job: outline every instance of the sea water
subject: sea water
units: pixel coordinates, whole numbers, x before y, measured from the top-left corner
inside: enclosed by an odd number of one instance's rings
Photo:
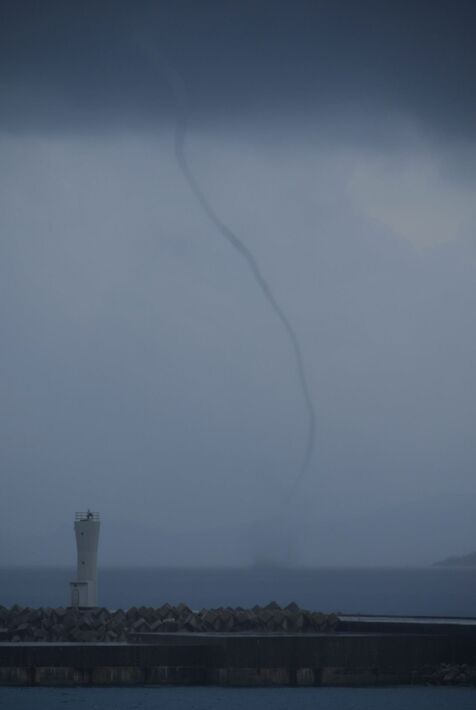
[[[143,688],[103,689],[99,688],[75,689],[41,688],[0,688],[0,707],[4,710],[117,710],[474,710],[476,706],[476,689],[464,688],[374,688],[370,689],[328,688],[297,689],[287,688],[261,689],[211,688]]]
[[[132,606],[159,606],[166,602],[176,604],[182,601],[194,609],[206,607],[233,606],[252,607],[256,604],[264,605],[273,600],[283,605],[293,601],[306,608],[328,612],[339,611],[346,613],[446,616],[476,616],[476,569],[425,568],[365,569],[290,569],[268,568],[228,569],[181,569],[147,568],[99,569],[99,604],[109,608],[126,608]],[[25,606],[60,606],[69,604],[69,582],[74,576],[74,569],[60,568],[2,568],[0,572],[0,604],[7,606],[18,604]]]

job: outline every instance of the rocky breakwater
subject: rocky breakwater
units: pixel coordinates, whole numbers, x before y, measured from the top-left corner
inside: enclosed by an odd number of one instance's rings
[[[338,617],[334,614],[326,614],[305,610],[293,603],[283,608],[274,602],[264,607],[256,606],[251,609],[223,607],[193,611],[183,602],[177,606],[166,604],[158,608],[150,607],[133,607],[126,610],[119,609],[112,611],[105,608],[34,608],[15,606],[10,608],[0,607],[0,641],[21,642],[75,642],[79,643],[96,642],[125,642],[130,635],[153,633],[171,633],[175,632],[202,633],[224,632],[229,633],[318,633],[336,631],[339,623]]]
[[[435,667],[431,666],[426,666],[418,673],[418,680],[426,685],[463,686],[476,686],[476,667],[468,664],[457,664],[443,663]]]

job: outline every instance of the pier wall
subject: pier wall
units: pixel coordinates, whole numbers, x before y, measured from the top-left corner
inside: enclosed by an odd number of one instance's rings
[[[442,664],[476,666],[476,640],[474,634],[413,634],[351,633],[343,634],[272,635],[204,634],[165,635],[148,643],[95,643],[91,644],[53,643],[0,643],[0,685],[102,686],[141,685],[307,686],[377,686],[397,684],[417,684],[426,682],[429,672]]]

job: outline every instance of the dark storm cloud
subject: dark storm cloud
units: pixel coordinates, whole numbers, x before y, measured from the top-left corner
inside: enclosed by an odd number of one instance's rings
[[[10,130],[22,128],[91,129],[146,124],[169,118],[173,108],[171,98],[141,48],[143,42],[153,43],[189,86],[194,108],[206,117],[257,115],[270,112],[319,111],[345,102],[369,107],[382,106],[411,113],[441,131],[472,135],[476,123],[475,60],[474,43],[476,11],[471,1],[382,2],[377,0],[323,2],[307,0],[288,2],[243,1],[161,2],[17,2],[2,2],[0,40],[1,126]]]

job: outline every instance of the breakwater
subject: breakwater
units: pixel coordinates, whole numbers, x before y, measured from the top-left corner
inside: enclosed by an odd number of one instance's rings
[[[133,685],[354,686],[377,686],[407,684],[474,684],[476,680],[476,635],[474,622],[470,620],[360,618],[320,614],[300,609],[294,604],[284,609],[273,604],[251,610],[216,609],[193,612],[184,605],[165,605],[158,610],[145,608],[113,611],[101,609],[1,609],[0,676],[0,685],[97,685],[110,686]],[[115,640],[85,640],[93,634],[105,636],[114,631]],[[210,628],[205,631],[196,628],[197,622]],[[67,633],[69,641],[59,638]],[[40,632],[50,640],[40,639]]]
[[[193,611],[184,603],[174,606],[166,604],[158,608],[148,607],[121,609],[111,611],[105,608],[33,608],[14,606],[10,608],[0,607],[0,640],[18,642],[117,642],[126,641],[130,634],[183,632],[194,633],[217,632],[254,632],[258,633],[279,632],[291,633],[330,632],[336,629],[339,621],[335,614],[326,614],[300,609],[294,602],[283,608],[273,602],[264,607],[256,606],[252,609],[230,608],[203,609],[199,611]]]

